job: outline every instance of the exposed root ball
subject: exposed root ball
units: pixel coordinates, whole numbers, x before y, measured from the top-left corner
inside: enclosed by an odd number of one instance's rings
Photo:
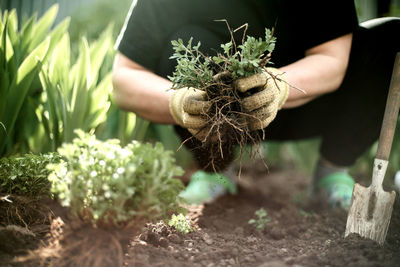
[[[234,89],[232,84],[233,80],[229,72],[222,72],[214,76],[215,83],[210,85],[205,88],[207,99],[212,105],[206,116],[207,123],[200,131],[203,137],[200,145],[196,146],[194,141],[189,146],[193,151],[200,164],[201,168],[208,171],[222,171],[233,159],[233,152],[235,145],[239,145],[240,153],[247,144],[257,145],[263,139],[263,132],[251,131],[247,123],[249,115],[243,111],[241,102],[244,97],[254,92],[241,93]],[[204,161],[206,157],[207,162]]]
[[[1,196],[0,207],[1,212],[0,215],[0,225],[16,225],[29,228],[30,226],[38,224],[42,224],[48,222],[48,215],[50,211],[40,200],[34,200],[22,196],[10,195],[5,196]]]
[[[84,224],[80,222],[71,222],[66,226],[59,217],[53,221],[51,228],[51,235],[46,245],[36,251],[31,251],[27,257],[22,257],[17,261],[24,262],[30,261],[39,262],[41,266],[46,266],[69,267],[75,266],[90,267],[100,267],[123,266],[123,247],[127,244],[129,237],[135,234],[134,228],[128,230],[110,229],[104,230],[93,226],[89,224]]]

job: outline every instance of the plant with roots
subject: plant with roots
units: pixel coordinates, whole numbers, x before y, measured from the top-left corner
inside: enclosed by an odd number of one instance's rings
[[[238,143],[242,149],[247,143],[258,144],[264,137],[264,131],[252,131],[248,125],[249,114],[245,113],[241,103],[242,99],[257,92],[258,87],[243,93],[234,89],[234,81],[240,78],[248,77],[255,74],[268,71],[266,67],[270,62],[271,54],[275,47],[276,40],[271,30],[265,28],[265,38],[255,38],[250,36],[246,36],[247,24],[232,30],[226,20],[221,20],[226,23],[232,39],[227,43],[221,45],[221,51],[213,56],[203,54],[200,50],[200,41],[194,46],[192,37],[186,45],[181,39],[172,41],[174,52],[170,59],[176,59],[177,63],[175,70],[169,78],[173,83],[172,89],[189,88],[205,91],[207,99],[211,104],[209,109],[203,115],[207,122],[202,130],[206,130],[206,135],[201,144],[211,152],[211,164],[218,158],[224,158],[224,147],[230,148]],[[237,44],[234,37],[234,32],[244,28],[241,44]]]

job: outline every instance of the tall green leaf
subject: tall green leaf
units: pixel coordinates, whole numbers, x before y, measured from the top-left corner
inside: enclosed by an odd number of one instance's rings
[[[31,83],[33,79],[38,73],[38,61],[44,60],[43,59],[48,50],[50,39],[46,38],[37,48],[33,50],[31,54],[23,61],[21,65],[18,69],[17,74],[14,78],[11,84],[8,92],[6,96],[7,101],[5,110],[8,114],[3,118],[4,124],[8,129],[13,129],[16,120],[27,92]],[[0,153],[4,149],[6,141],[9,136],[7,138],[1,131],[0,136]]]
[[[18,17],[15,10],[4,12],[0,20],[0,120],[7,130],[7,134],[2,130],[0,134],[0,156],[12,152],[13,148],[18,146],[19,152],[24,152],[29,149],[29,143],[27,140],[38,127],[38,120],[36,117],[36,110],[40,102],[41,90],[40,81],[38,75],[41,67],[41,63],[47,61],[47,55],[54,49],[68,27],[69,19],[65,20],[55,28],[51,30],[52,25],[57,13],[58,7],[56,4],[37,21],[36,14],[27,19],[21,26],[21,30],[18,32]],[[14,129],[18,126],[18,132]]]
[[[105,57],[112,47],[111,34],[108,30],[104,35],[95,42],[89,44],[84,36],[81,40],[78,56],[76,62],[71,62],[70,58],[71,54],[71,47],[69,35],[65,34],[54,50],[44,66],[40,75],[41,81],[46,92],[46,99],[41,117],[47,137],[52,144],[52,148],[57,147],[64,142],[70,142],[74,138],[76,129],[81,129],[87,132],[94,132],[106,119],[107,112],[110,106],[111,80],[110,69],[107,75],[103,76],[98,75],[104,62]]]
[[[57,14],[58,10],[58,5],[56,4],[51,7],[50,8],[35,24],[35,34],[31,37],[33,37],[29,45],[29,50],[33,49],[35,47],[44,39],[45,39],[48,34],[50,29],[53,24]]]

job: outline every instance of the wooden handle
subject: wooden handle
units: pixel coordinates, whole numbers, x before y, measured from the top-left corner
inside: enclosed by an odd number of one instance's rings
[[[389,160],[390,152],[394,135],[395,130],[400,106],[400,52],[398,52],[395,60],[393,72],[388,95],[382,126],[380,134],[376,158],[384,160]]]

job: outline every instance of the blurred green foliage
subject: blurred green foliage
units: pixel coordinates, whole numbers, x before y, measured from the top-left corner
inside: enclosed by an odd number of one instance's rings
[[[44,138],[40,138],[46,144],[51,144],[50,150],[54,151],[64,142],[71,142],[74,137],[74,129],[81,129],[87,132],[94,132],[98,126],[106,120],[107,112],[110,106],[109,96],[111,93],[112,88],[110,71],[102,77],[100,75],[100,69],[112,43],[110,34],[112,29],[109,27],[96,41],[89,44],[85,37],[81,38],[78,57],[71,60],[70,45],[69,35],[66,33],[60,41],[47,62],[44,63],[40,75],[41,81],[44,88],[43,101],[41,110],[37,112],[40,121],[44,128]]]
[[[51,153],[49,154],[42,154],[38,155],[32,154],[26,154],[22,156],[17,156],[5,157],[0,159],[0,193],[5,194],[10,194],[30,197],[35,198],[40,198],[44,196],[50,196],[50,183],[48,180],[48,176],[50,171],[46,169],[47,164],[54,163],[58,163],[62,158],[56,153]]]
[[[120,0],[116,1],[104,0],[95,0],[97,1],[92,1],[85,5],[83,1],[78,12],[71,14],[70,34],[72,43],[78,43],[81,37],[85,36],[89,41],[97,39],[101,34],[109,25],[111,23],[117,31],[113,31],[112,37],[115,41],[119,32],[122,27],[131,4],[133,0]]]
[[[58,10],[58,6],[53,6],[39,19],[34,15],[27,20],[18,28],[18,17],[15,10],[9,12],[5,11],[0,17],[0,120],[1,124],[0,135],[0,156],[28,150],[30,149],[26,141],[33,132],[37,129],[38,123],[35,115],[35,111],[39,104],[38,101],[42,91],[39,79],[39,75],[41,63],[47,60],[49,55],[53,50],[67,29],[69,22],[70,21],[66,20],[53,29],[51,29]]]
[[[67,143],[58,149],[58,153],[62,156],[62,161],[47,166],[50,171],[49,179],[52,183],[52,192],[56,194],[64,206],[68,206],[73,215],[100,225],[119,225],[133,218],[158,219],[167,217],[170,212],[178,212],[182,209],[178,206],[178,195],[184,187],[180,180],[173,177],[182,175],[183,170],[175,164],[175,160],[170,151],[164,149],[160,142],[154,145],[133,141],[122,148],[118,139],[109,139],[105,141],[98,140],[95,136],[80,131],[76,131],[77,136],[72,143]]]

